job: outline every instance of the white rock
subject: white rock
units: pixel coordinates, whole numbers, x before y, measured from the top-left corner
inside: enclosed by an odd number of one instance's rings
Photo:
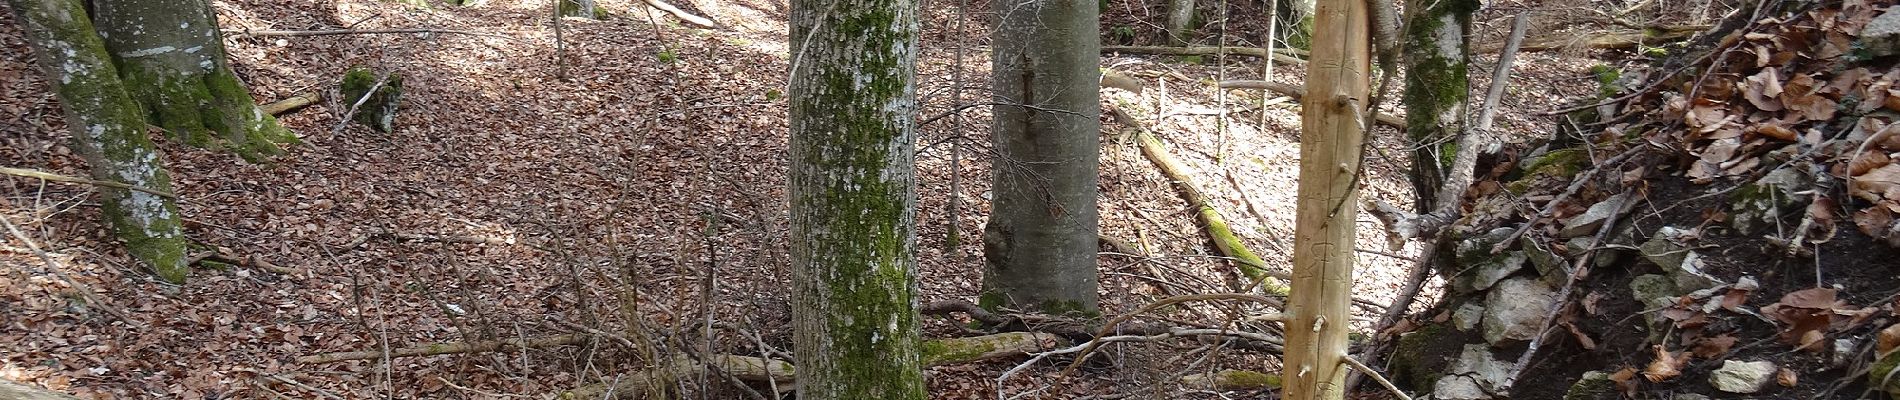
[[[1732,393],[1754,393],[1759,391],[1772,379],[1778,368],[1773,362],[1767,361],[1741,362],[1733,360],[1726,360],[1721,368],[1714,371],[1709,378],[1712,386],[1719,390]]]
[[[1486,313],[1483,322],[1483,335],[1487,343],[1497,347],[1512,341],[1521,341],[1530,340],[1537,334],[1555,294],[1553,290],[1540,279],[1520,277],[1500,281],[1487,293],[1485,309]]]

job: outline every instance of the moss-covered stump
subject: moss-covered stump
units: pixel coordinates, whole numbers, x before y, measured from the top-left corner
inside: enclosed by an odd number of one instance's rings
[[[364,68],[353,68],[344,75],[340,85],[343,104],[356,110],[350,119],[383,133],[393,132],[393,123],[399,104],[402,88],[402,79],[400,75],[392,72],[385,78],[379,79],[376,73]]]

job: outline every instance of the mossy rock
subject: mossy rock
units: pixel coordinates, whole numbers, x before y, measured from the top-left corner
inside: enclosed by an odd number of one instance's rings
[[[1575,175],[1583,171],[1584,167],[1590,164],[1591,160],[1586,150],[1579,148],[1566,148],[1550,151],[1530,162],[1522,169],[1525,171],[1522,177],[1506,185],[1506,189],[1513,194],[1522,195],[1529,191],[1542,181],[1567,182]]]
[[[1883,356],[1878,358],[1875,363],[1871,366],[1869,372],[1866,376],[1869,377],[1869,385],[1877,385],[1881,379],[1883,379],[1893,372],[1896,366],[1900,366],[1900,352],[1891,352]],[[1897,397],[1900,397],[1900,377],[1896,377],[1891,381],[1886,383],[1884,387],[1876,388]]]
[[[1613,399],[1617,398],[1616,389],[1614,383],[1610,378],[1611,374],[1600,371],[1590,371],[1584,373],[1581,378],[1572,385],[1566,393],[1562,400],[1582,400]]]
[[[1459,333],[1444,324],[1430,324],[1401,336],[1392,354],[1390,376],[1394,383],[1414,390],[1425,390],[1433,387],[1436,381],[1443,377],[1453,361],[1448,355],[1457,354],[1464,341]]]
[[[353,68],[344,75],[340,85],[340,91],[343,95],[343,105],[347,108],[355,105],[356,112],[351,118],[355,121],[383,133],[393,132],[393,121],[398,108],[402,89],[402,79],[399,73],[390,73],[386,81],[379,87],[377,74],[365,68]],[[376,89],[374,93],[369,93],[372,87]]]

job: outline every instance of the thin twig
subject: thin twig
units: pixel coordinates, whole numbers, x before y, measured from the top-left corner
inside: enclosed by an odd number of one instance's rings
[[[488,37],[513,40],[516,38],[497,34],[462,30],[426,28],[394,28],[392,29],[341,29],[319,30],[225,30],[224,33],[228,35],[233,34],[244,37],[305,37],[339,35],[429,33],[444,34],[453,34]]]
[[[1370,377],[1376,382],[1380,384],[1396,397],[1402,400],[1411,400],[1411,397],[1397,387],[1381,374],[1377,372],[1350,356],[1340,356],[1341,362],[1350,366],[1358,370],[1366,376]]]
[[[32,169],[4,167],[0,167],[0,174],[39,179],[49,181],[72,183],[80,183],[113,188],[137,191],[164,197],[170,199],[179,200],[175,194],[168,192],[119,182],[98,180],[64,175]]]

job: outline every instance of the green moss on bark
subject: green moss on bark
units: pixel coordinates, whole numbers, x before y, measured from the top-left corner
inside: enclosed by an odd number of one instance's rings
[[[1457,151],[1455,137],[1462,133],[1469,94],[1466,33],[1470,24],[1470,12],[1477,8],[1477,2],[1472,0],[1413,0],[1407,6],[1416,10],[1406,25],[1405,42],[1407,69],[1402,103],[1406,106],[1407,133],[1413,143],[1420,144],[1414,153],[1411,179],[1417,196],[1417,209],[1427,211],[1434,203],[1445,174]]]
[[[169,176],[162,164],[163,158],[146,135],[145,123],[138,104],[130,97],[82,4],[73,0],[8,0],[25,32],[50,83],[60,99],[77,151],[89,162],[93,179],[116,182],[172,193]],[[184,283],[189,271],[184,259],[188,242],[181,231],[180,215],[173,199],[145,192],[100,187],[102,216],[115,235],[127,244],[127,252],[167,282]]]
[[[348,70],[341,80],[339,92],[343,95],[345,108],[354,106],[356,111],[350,118],[356,122],[382,133],[392,133],[395,116],[399,108],[403,82],[401,75],[391,72],[386,79],[379,79],[376,73],[361,67]]]

